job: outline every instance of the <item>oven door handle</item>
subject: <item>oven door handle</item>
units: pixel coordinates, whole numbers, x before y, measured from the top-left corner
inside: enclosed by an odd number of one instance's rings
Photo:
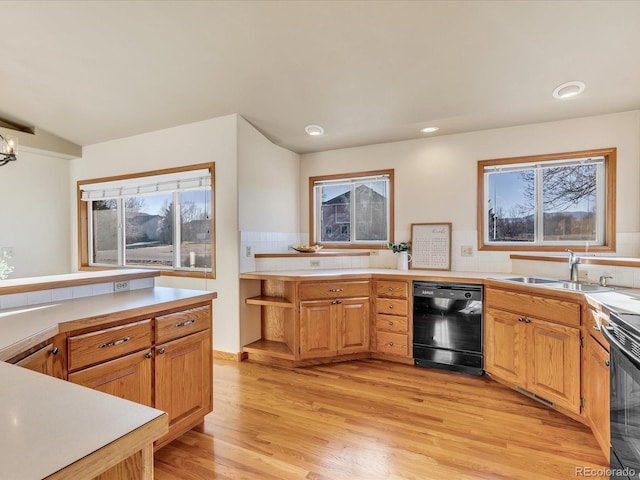
[[[614,328],[610,326],[603,326],[601,332],[608,341],[610,345],[618,349],[635,367],[640,369],[640,360],[629,352],[612,334]]]

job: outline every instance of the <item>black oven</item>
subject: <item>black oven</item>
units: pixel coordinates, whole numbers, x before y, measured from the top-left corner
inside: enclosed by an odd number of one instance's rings
[[[483,375],[483,286],[474,284],[442,283],[416,281],[413,285],[413,353],[415,366],[445,369],[470,374]]]
[[[637,479],[640,472],[640,315],[611,313],[608,326],[602,330],[610,345],[610,410],[611,444],[611,479]]]

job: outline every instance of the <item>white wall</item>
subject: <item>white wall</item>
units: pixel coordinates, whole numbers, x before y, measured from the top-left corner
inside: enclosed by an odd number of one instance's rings
[[[299,155],[272,143],[243,118],[238,117],[238,166],[239,224],[241,232],[240,272],[256,271],[256,262],[253,255],[257,253],[286,251],[289,245],[299,245],[299,212],[300,208],[299,185]]]
[[[70,272],[70,255],[69,246],[71,233],[69,211],[69,160],[27,148],[21,148],[18,154],[18,160],[0,168],[0,255],[2,251],[1,247],[13,248],[13,258],[8,262],[15,268],[9,278],[15,278],[66,273]]]
[[[640,110],[608,115],[531,125],[490,130],[302,155],[300,178],[301,204],[300,223],[304,231],[308,231],[308,180],[309,176],[395,168],[395,240],[401,241],[410,239],[410,223],[433,222],[453,222],[452,268],[458,271],[511,271],[509,252],[478,252],[476,219],[477,165],[478,160],[584,150],[617,146],[617,210],[618,254],[640,256],[640,248],[635,236],[640,230],[640,193],[637,188],[640,177]],[[474,249],[474,257],[460,257],[460,245],[471,245]]]
[[[242,117],[238,117],[238,172],[239,224],[241,232],[240,255],[240,272],[256,271],[255,253],[286,251],[288,244],[299,244],[299,155],[273,144]],[[244,313],[240,332],[241,346],[261,338],[261,328],[258,315],[252,315],[259,307],[251,306],[246,308],[255,310]],[[251,252],[248,256],[247,249]]]
[[[155,283],[160,286],[213,290],[218,292],[218,299],[214,301],[214,349],[234,353],[238,352],[240,347],[238,306],[239,302],[238,261],[239,251],[237,153],[237,115],[231,115],[218,118],[89,146],[83,148],[83,159],[71,161],[71,191],[75,190],[76,181],[109,176],[133,173],[201,163],[215,162],[215,178],[216,276],[214,280],[161,276]],[[73,222],[71,248],[74,260],[77,250],[77,225]],[[76,219],[77,206],[74,202],[71,206],[71,218]]]

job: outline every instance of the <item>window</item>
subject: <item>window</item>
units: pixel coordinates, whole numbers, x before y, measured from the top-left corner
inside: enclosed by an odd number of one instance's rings
[[[606,149],[542,156],[482,161],[478,162],[479,209],[479,245],[481,250],[563,250],[570,247],[595,251],[611,251],[615,249],[615,149]]]
[[[213,206],[212,195],[213,163],[163,171],[157,171],[122,177],[80,181],[78,185],[80,202],[81,267],[127,267],[160,269],[184,275],[206,275],[213,278]]]
[[[389,241],[393,241],[393,170],[378,171],[310,178],[310,221],[311,243],[345,247],[385,247]]]

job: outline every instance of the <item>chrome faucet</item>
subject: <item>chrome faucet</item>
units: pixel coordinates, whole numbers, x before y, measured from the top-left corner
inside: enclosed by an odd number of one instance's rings
[[[569,252],[569,259],[570,281],[573,282],[578,282],[578,264],[581,263],[581,259],[574,252],[567,248],[567,252]]]

